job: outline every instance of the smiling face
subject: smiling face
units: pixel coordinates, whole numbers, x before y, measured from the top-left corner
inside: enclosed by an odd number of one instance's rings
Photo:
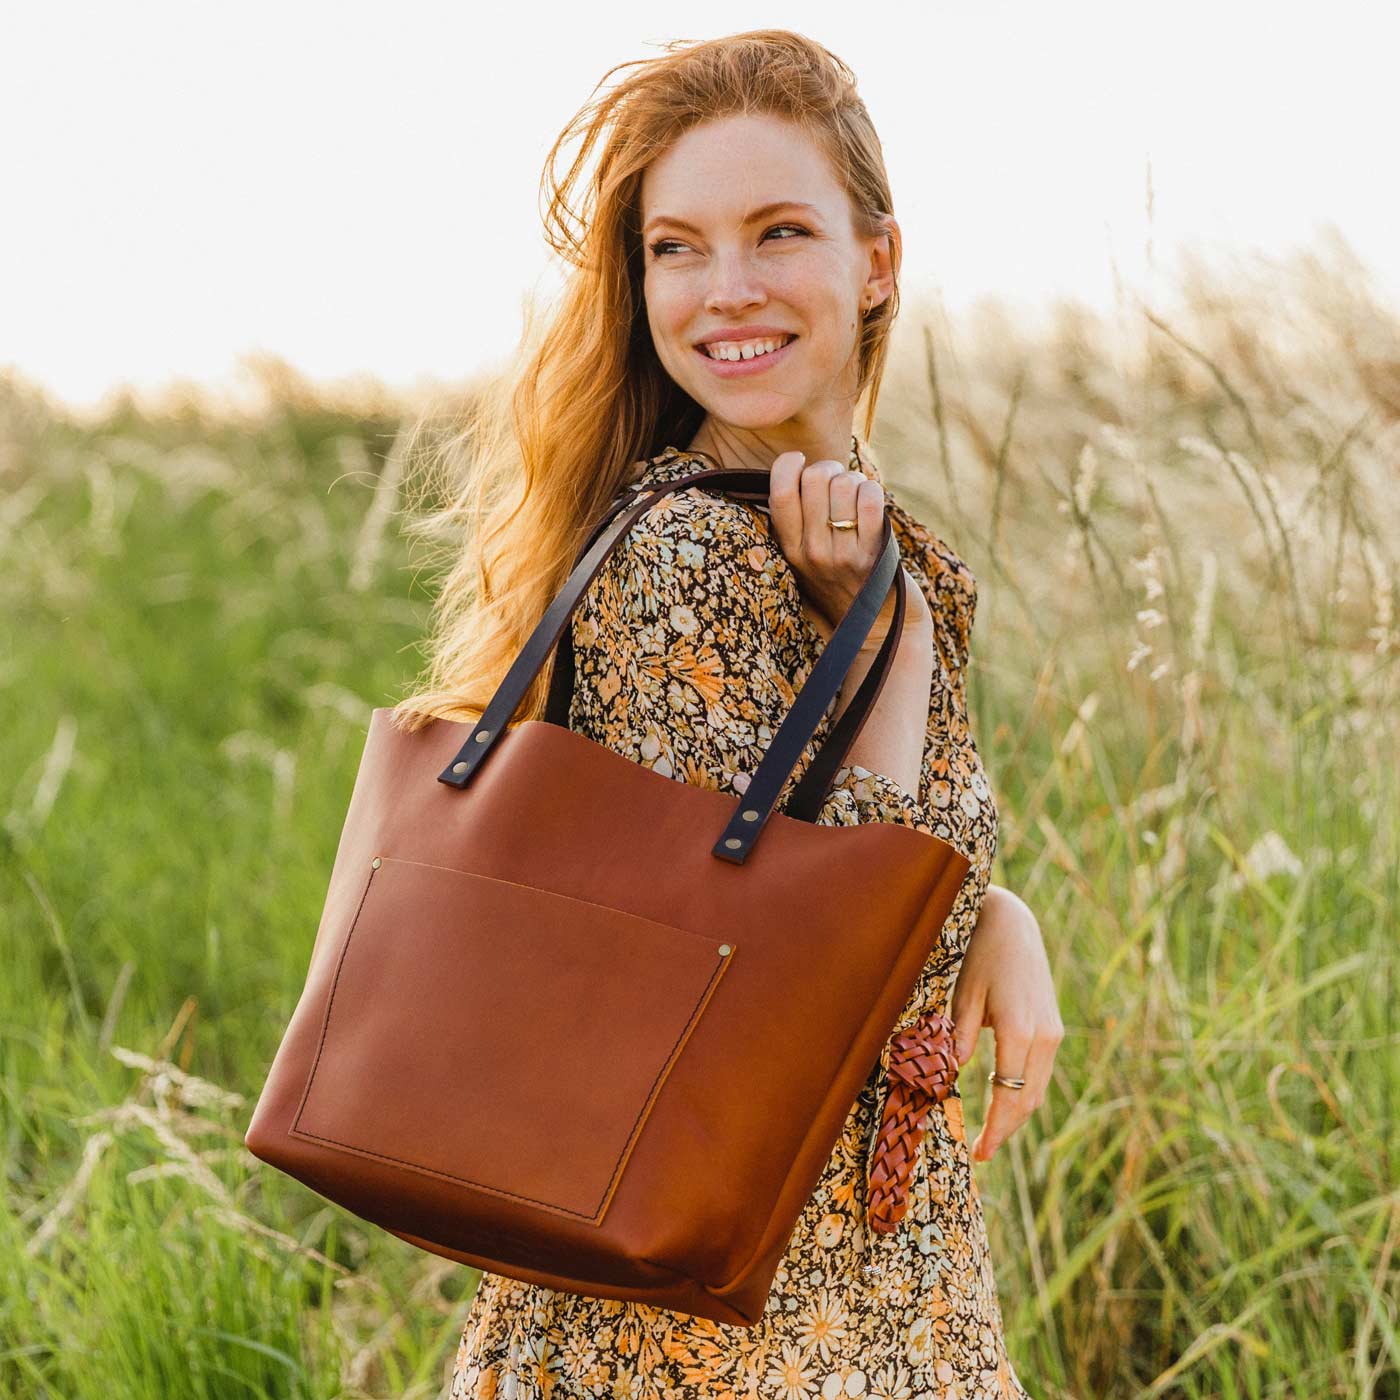
[[[698,438],[748,439],[776,452],[792,448],[845,460],[859,375],[858,349],[863,305],[880,303],[893,289],[887,235],[862,239],[853,228],[851,202],[820,147],[796,125],[768,114],[716,118],[690,129],[644,172],[641,185],[644,290],[649,327],[658,357],[669,376],[708,412]],[[712,359],[702,340],[729,357]]]

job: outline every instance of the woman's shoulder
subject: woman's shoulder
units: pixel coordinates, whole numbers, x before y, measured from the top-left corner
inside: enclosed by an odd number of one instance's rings
[[[900,541],[931,578],[945,575],[960,589],[975,593],[976,581],[973,571],[957,550],[921,519],[913,514],[887,485],[886,490],[893,526]]]
[[[926,580],[928,594],[935,618],[952,654],[951,659],[959,670],[964,669],[969,659],[971,634],[978,598],[978,585],[974,572],[960,554],[949,543],[904,506],[886,486],[893,528],[903,556]]]

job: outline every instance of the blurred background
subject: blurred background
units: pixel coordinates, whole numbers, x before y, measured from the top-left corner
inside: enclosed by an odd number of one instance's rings
[[[405,535],[413,424],[449,417],[516,345],[525,295],[559,285],[539,230],[539,169],[554,136],[609,68],[669,41],[779,25],[813,35],[852,65],[881,134],[905,240],[904,302],[872,441],[886,479],[979,579],[968,702],[1001,817],[995,880],[1021,894],[1042,923],[1067,1028],[1047,1103],[978,1171],[1013,1361],[1035,1397],[1400,1397],[1397,934],[1400,857],[1396,573],[1400,520],[1400,257],[1394,177],[1396,15],[1379,6],[923,4],[481,9],[434,4],[49,5],[6,14],[0,66],[0,949],[0,1396],[441,1396],[478,1275],[369,1228],[247,1156],[241,1134],[302,982],[371,707],[394,703],[417,673],[436,578]],[[963,1081],[972,1140],[992,1051],[986,1036]]]

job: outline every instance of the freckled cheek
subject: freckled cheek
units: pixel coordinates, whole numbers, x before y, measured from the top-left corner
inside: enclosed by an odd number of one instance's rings
[[[811,345],[840,340],[847,309],[848,297],[832,269],[817,265],[788,269],[770,279],[768,290],[770,303],[789,309],[799,320]]]
[[[703,297],[684,288],[671,286],[662,289],[648,285],[646,290],[648,321],[654,344],[662,357],[674,357],[684,361],[684,353],[689,347],[689,335],[704,313]]]

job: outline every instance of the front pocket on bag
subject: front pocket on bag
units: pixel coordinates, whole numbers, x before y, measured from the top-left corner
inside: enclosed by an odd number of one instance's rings
[[[601,1218],[664,1083],[737,949],[720,954],[721,940],[561,894],[483,875],[384,856],[369,873],[357,914],[345,936],[294,1134],[420,1172],[592,1220]]]

